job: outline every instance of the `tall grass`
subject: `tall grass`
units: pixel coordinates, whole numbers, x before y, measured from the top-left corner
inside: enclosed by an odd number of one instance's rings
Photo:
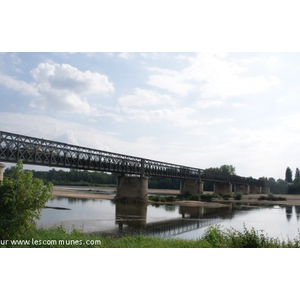
[[[115,248],[300,248],[300,239],[289,240],[291,239],[282,240],[275,238],[268,237],[264,232],[253,229],[248,230],[245,226],[243,232],[233,229],[222,229],[219,225],[208,227],[202,237],[194,240],[166,239],[151,237],[147,237],[142,235],[119,237],[121,238],[109,237],[103,237],[96,235],[84,234],[75,229],[69,233],[65,231],[62,227],[51,229],[36,229],[21,237],[23,241],[30,241],[30,245],[13,245],[9,243],[0,247],[15,247],[19,248],[23,247],[30,248],[34,247],[47,248],[45,247],[62,248]]]

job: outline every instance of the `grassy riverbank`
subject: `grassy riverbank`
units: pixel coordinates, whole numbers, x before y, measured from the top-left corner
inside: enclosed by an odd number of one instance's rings
[[[213,226],[206,231],[202,238],[194,240],[165,239],[150,237],[146,237],[142,235],[121,237],[122,238],[106,237],[95,235],[84,234],[74,229],[71,233],[66,232],[62,227],[51,229],[36,229],[17,239],[13,240],[1,241],[0,247],[29,248],[300,248],[300,239],[288,240],[290,239],[281,240],[268,237],[266,233],[261,233],[253,229],[244,228],[243,232],[237,231],[233,229],[223,229],[218,226]]]

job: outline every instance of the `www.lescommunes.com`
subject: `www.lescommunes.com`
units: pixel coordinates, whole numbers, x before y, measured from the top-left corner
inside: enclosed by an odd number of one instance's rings
[[[9,245],[14,246],[90,246],[101,245],[101,240],[84,240],[86,241],[80,240],[43,240],[33,239],[29,240],[1,240],[0,246],[7,246]]]

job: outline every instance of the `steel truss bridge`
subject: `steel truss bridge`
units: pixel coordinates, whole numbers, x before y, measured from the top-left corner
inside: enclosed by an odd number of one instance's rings
[[[39,165],[44,166],[86,170],[119,173],[146,176],[174,178],[183,179],[194,179],[203,181],[218,182],[227,182],[239,184],[249,184],[263,186],[265,181],[233,175],[224,174],[220,172],[216,172],[158,161],[121,154],[88,148],[49,140],[0,131],[0,161],[14,163],[21,159],[24,164]]]

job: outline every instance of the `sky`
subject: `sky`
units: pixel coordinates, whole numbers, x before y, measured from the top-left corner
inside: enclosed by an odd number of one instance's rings
[[[288,166],[294,171],[300,164],[298,153],[300,146],[300,104],[299,100],[300,53],[252,52],[210,53],[178,52],[136,52],[126,53],[116,52],[76,53],[56,52],[24,52],[10,53],[0,52],[0,130],[135,156],[204,169],[228,164],[234,166],[237,174],[243,176],[284,178],[285,171]]]

